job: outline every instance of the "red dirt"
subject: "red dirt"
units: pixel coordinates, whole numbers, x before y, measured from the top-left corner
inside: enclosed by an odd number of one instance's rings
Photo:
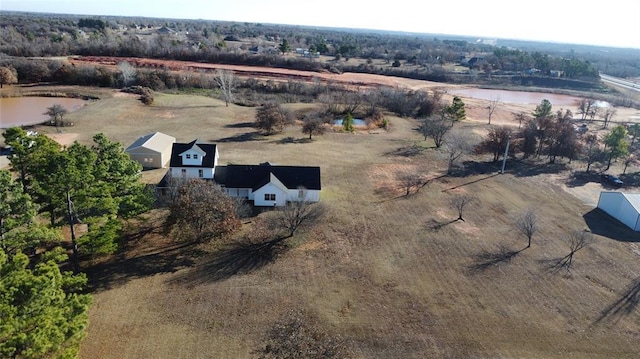
[[[372,74],[350,73],[337,74],[326,72],[317,72],[265,67],[218,64],[144,58],[122,57],[92,56],[84,56],[82,57],[72,57],[67,60],[74,65],[95,64],[111,67],[115,67],[119,62],[127,62],[137,67],[160,69],[166,69],[174,71],[184,71],[203,70],[212,71],[221,69],[234,71],[238,76],[284,79],[296,79],[306,81],[320,80],[326,82],[333,81],[355,86],[368,86],[375,85],[396,86],[417,89],[441,87],[445,85],[439,83]]]

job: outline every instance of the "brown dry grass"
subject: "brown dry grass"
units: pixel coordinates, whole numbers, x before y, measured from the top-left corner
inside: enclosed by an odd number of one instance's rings
[[[89,270],[96,289],[87,336],[81,348],[81,358],[251,358],[271,325],[292,307],[314,313],[327,333],[342,335],[355,358],[635,358],[640,351],[640,316],[637,306],[640,295],[639,236],[617,225],[603,224],[604,217],[567,192],[545,173],[515,169],[504,175],[495,175],[497,167],[481,166],[466,177],[440,177],[445,164],[430,148],[412,157],[394,156],[394,150],[422,142],[411,120],[390,116],[391,131],[376,134],[331,132],[308,143],[280,143],[282,137],[304,138],[298,126],[272,137],[250,136],[254,109],[234,106],[224,107],[223,102],[198,96],[158,95],[153,106],[147,108],[133,98],[112,96],[105,92],[104,98],[68,115],[81,142],[89,143],[92,135],[101,131],[126,146],[139,136],[152,131],[162,131],[186,142],[198,138],[219,144],[222,163],[254,163],[268,161],[280,164],[318,165],[322,167],[322,200],[331,210],[323,224],[294,238],[288,250],[277,254],[234,251],[224,246],[180,246],[162,234],[161,213],[153,212],[123,253]],[[599,233],[593,245],[577,253],[572,271],[554,270],[554,262],[569,252],[562,238],[567,231],[590,227]],[[421,167],[434,180],[415,195],[405,198],[396,193],[395,171]],[[513,218],[530,205],[539,209],[542,229],[534,238],[532,248],[524,250],[526,239],[514,230]],[[447,202],[453,194],[465,192],[479,197],[465,212],[465,222],[451,222],[457,215]],[[482,132],[484,125],[481,118],[463,125],[465,129]],[[482,108],[469,108],[471,120],[482,115]],[[495,119],[510,120],[509,113]]]

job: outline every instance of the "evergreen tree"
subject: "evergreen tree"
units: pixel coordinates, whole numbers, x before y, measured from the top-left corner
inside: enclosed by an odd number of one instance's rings
[[[342,126],[344,131],[349,132],[354,132],[354,128],[353,123],[354,123],[352,114],[350,113],[348,113],[343,119]]]
[[[462,121],[466,119],[465,105],[461,98],[454,96],[453,100],[451,105],[445,107],[445,111],[447,115],[452,121],[452,127],[454,122]]]
[[[278,48],[283,55],[291,50],[290,45],[287,39],[282,39],[282,41]]]
[[[20,252],[10,257],[0,248],[0,323],[0,358],[49,358],[58,357],[68,358],[77,356],[88,318],[87,311],[91,301],[90,295],[80,293],[86,283],[86,277],[82,275],[73,275],[67,272],[62,274],[56,262],[65,259],[61,253],[54,253],[31,269],[28,257]]]

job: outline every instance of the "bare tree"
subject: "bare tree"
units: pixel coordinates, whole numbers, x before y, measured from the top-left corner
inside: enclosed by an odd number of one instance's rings
[[[303,195],[298,200],[292,201],[288,201],[286,205],[278,208],[275,215],[273,225],[276,227],[286,230],[289,237],[293,236],[297,230],[303,226],[308,226],[319,222],[324,215],[326,210],[323,204],[309,201],[307,198],[307,193],[305,188],[299,188],[299,192]]]
[[[340,93],[340,101],[342,104],[343,109],[342,113],[348,113],[355,114],[359,110],[363,103],[363,97],[357,88],[355,91],[346,90]]]
[[[606,157],[605,153],[600,147],[599,141],[597,135],[593,134],[590,134],[584,137],[584,144],[582,148],[584,160],[587,164],[586,171],[589,174],[591,167],[594,163],[604,161]]]
[[[402,184],[402,187],[405,191],[405,197],[408,197],[412,192],[416,193],[424,186],[426,182],[422,178],[420,174],[414,170],[410,171],[399,172],[396,177],[398,181]]]
[[[320,329],[322,327],[315,318],[303,311],[297,310],[291,310],[288,314],[280,319],[269,328],[265,338],[265,344],[256,351],[259,359],[294,358],[322,359],[345,358],[352,357],[342,337],[324,332]]]
[[[229,103],[233,101],[234,97],[234,92],[236,85],[236,81],[234,73],[231,71],[220,69],[217,70],[217,75],[215,79],[216,83],[222,92],[222,95],[226,106],[228,107]]]
[[[450,199],[450,205],[457,211],[458,215],[457,221],[458,220],[464,221],[463,216],[463,211],[466,206],[475,201],[476,201],[476,197],[466,194],[458,194]]]
[[[521,127],[523,122],[526,123],[530,120],[530,117],[524,112],[522,111],[515,114],[514,113],[514,118],[519,124],[519,130]]]
[[[608,126],[613,117],[616,113],[617,111],[615,108],[611,107],[607,107],[603,114],[603,120],[604,124],[603,126],[604,128],[608,128]]]
[[[436,147],[436,148],[440,148],[444,142],[444,138],[447,133],[451,128],[449,124],[449,119],[444,116],[432,116],[421,120],[418,130],[424,136],[425,142],[428,138],[432,138]]]
[[[290,113],[286,111],[277,103],[266,103],[257,109],[256,116],[255,127],[261,130],[265,135],[271,135],[282,131],[286,125],[290,124],[292,120]]]
[[[457,164],[460,159],[465,155],[471,152],[473,148],[472,139],[468,135],[458,132],[449,134],[444,141],[444,148],[447,155],[448,162],[448,166],[447,173],[451,173],[453,169]]]
[[[0,67],[0,87],[1,89],[4,84],[10,84],[17,83],[18,81],[17,74],[16,70],[11,67]]]
[[[594,240],[592,233],[585,230],[573,230],[569,235],[567,241],[568,247],[569,245],[570,252],[564,259],[564,265],[569,271],[572,264],[573,258],[576,252],[591,244]]]
[[[491,119],[493,114],[499,105],[500,105],[500,101],[499,97],[495,97],[489,101],[489,103],[487,107],[488,111],[488,124],[491,124]]]
[[[578,114],[580,114],[582,120],[585,120],[587,116],[591,114],[591,108],[594,104],[596,100],[590,99],[583,99],[579,102],[578,107]]]
[[[44,114],[49,116],[50,118],[50,122],[55,124],[56,128],[57,127],[63,124],[63,119],[64,115],[68,113],[68,110],[61,105],[59,104],[55,104],[52,106],[47,108],[47,110]]]
[[[311,140],[313,135],[320,135],[324,134],[326,130],[324,124],[322,120],[317,118],[311,118],[305,120],[302,127],[302,133],[309,135],[309,140]]]
[[[129,63],[127,62],[120,62],[117,66],[121,73],[122,74],[123,84],[125,87],[130,85],[132,84],[137,72],[136,68]]]
[[[538,231],[539,227],[539,220],[536,211],[532,209],[527,209],[517,218],[516,223],[516,228],[526,236],[528,240],[527,248],[531,247],[531,243],[533,235]]]
[[[630,165],[634,165],[638,163],[638,161],[636,153],[632,152],[631,152],[627,154],[627,155],[623,157],[623,161],[624,165],[623,174],[627,174],[626,173],[627,170]],[[634,149],[633,147],[632,150]]]
[[[326,112],[332,114],[336,114],[340,113],[340,109],[338,103],[339,102],[336,96],[332,93],[323,93],[318,96],[318,101],[323,104],[324,107]]]

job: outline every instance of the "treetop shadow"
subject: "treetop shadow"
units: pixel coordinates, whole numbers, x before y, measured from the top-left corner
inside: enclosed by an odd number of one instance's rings
[[[569,187],[581,187],[589,183],[593,182],[595,183],[600,182],[600,178],[598,173],[592,171],[588,173],[583,171],[575,171],[570,174],[567,180],[566,185]]]
[[[299,138],[295,138],[290,136],[277,140],[273,141],[274,143],[279,144],[298,144],[311,143],[312,141],[307,137]]]
[[[602,311],[600,315],[594,324],[598,324],[607,320],[618,320],[623,317],[632,314],[637,308],[640,303],[640,278],[638,278],[631,283],[627,287],[619,299],[614,302]]]
[[[228,124],[223,127],[230,128],[252,128],[254,127],[254,123],[252,122],[240,122],[242,123],[238,123]]]
[[[180,273],[172,282],[178,284],[189,286],[226,280],[236,275],[247,274],[257,270],[267,265],[275,260],[279,254],[283,253],[287,249],[282,243],[283,238],[277,238],[277,239],[259,243],[236,243],[222,250],[215,254],[210,258],[196,264],[191,268],[183,273]]]
[[[264,140],[262,135],[259,132],[255,131],[253,132],[249,132],[236,135],[228,137],[218,139],[212,142],[228,143],[229,142],[243,142],[256,141],[260,141]]]
[[[126,251],[114,257],[112,260],[89,267],[86,270],[89,284],[88,287],[90,291],[97,292],[110,289],[124,284],[133,279],[150,276],[161,273],[172,273],[186,267],[192,266],[194,262],[193,258],[202,254],[202,251],[196,249],[193,242],[187,242],[169,245],[155,252],[143,254],[129,258],[125,258]]]
[[[509,263],[514,258],[522,252],[525,248],[518,250],[513,250],[504,245],[500,245],[497,251],[484,251],[479,253],[474,256],[474,262],[468,269],[470,274],[477,274],[500,265]]]
[[[403,146],[391,151],[384,153],[384,155],[389,156],[412,157],[416,156],[424,152],[426,148],[416,144],[411,145]]]

